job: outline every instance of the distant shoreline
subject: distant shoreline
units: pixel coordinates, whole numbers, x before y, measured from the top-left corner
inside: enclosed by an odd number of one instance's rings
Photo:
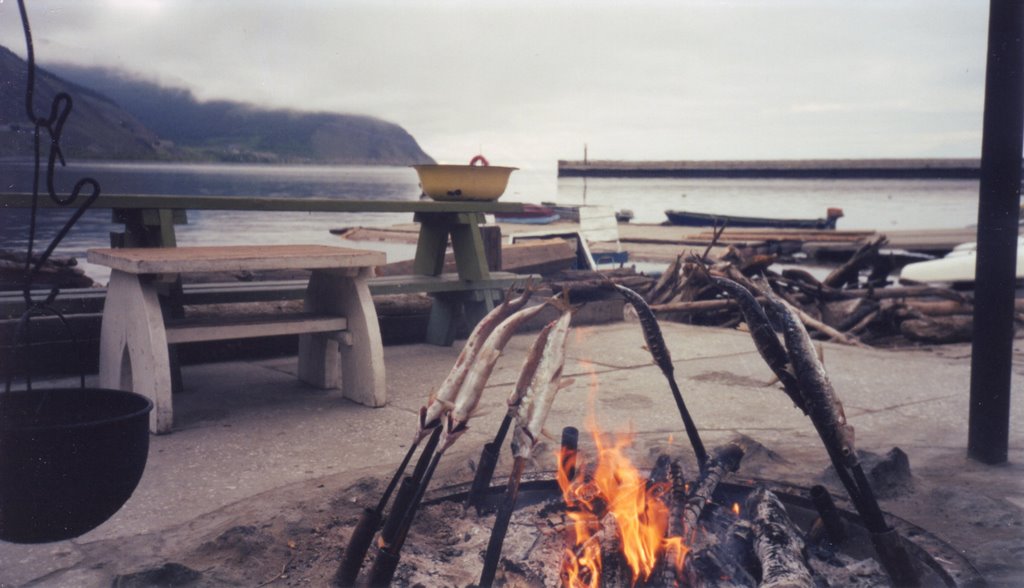
[[[946,158],[942,159],[829,159],[807,160],[679,161],[558,160],[558,177],[603,177],[640,178],[663,177],[689,178],[783,178],[824,179],[978,179],[980,175],[980,158]]]

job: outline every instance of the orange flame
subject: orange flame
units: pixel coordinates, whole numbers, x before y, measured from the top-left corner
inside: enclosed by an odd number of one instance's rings
[[[626,449],[632,444],[632,433],[618,434],[610,437],[600,434],[592,417],[587,423],[596,444],[598,460],[593,472],[586,477],[581,457],[574,455],[559,455],[556,476],[568,508],[568,515],[574,522],[574,548],[567,550],[562,572],[563,586],[580,588],[598,585],[601,571],[600,520],[607,515],[613,517],[622,554],[632,573],[633,584],[649,579],[659,561],[670,553],[677,568],[681,568],[687,549],[680,537],[666,537],[669,524],[669,508],[661,498],[669,489],[666,483],[653,484],[649,489],[646,480],[626,455]]]

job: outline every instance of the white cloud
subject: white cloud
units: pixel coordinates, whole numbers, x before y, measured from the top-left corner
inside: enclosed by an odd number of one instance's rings
[[[928,155],[970,156],[978,153],[987,12],[986,4],[927,0],[853,3],[811,0],[707,2],[511,2],[310,1],[285,3],[255,0],[147,2],[64,1],[31,4],[39,63],[62,61],[124,68],[167,83],[185,83],[201,98],[246,100],[269,106],[371,114],[400,123],[438,159],[460,161],[480,147],[513,161],[576,157],[587,141],[595,158],[709,158]],[[0,4],[0,43],[22,53],[16,6],[10,0]]]

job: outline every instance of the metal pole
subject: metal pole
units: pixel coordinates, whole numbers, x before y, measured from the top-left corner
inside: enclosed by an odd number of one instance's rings
[[[991,0],[990,6],[977,239],[976,281],[968,440],[968,456],[987,464],[1006,463],[1008,450],[1016,261],[1022,156],[1024,141],[1024,3],[1019,0]]]

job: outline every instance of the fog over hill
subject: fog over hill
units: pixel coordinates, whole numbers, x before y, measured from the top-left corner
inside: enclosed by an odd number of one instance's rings
[[[188,89],[164,87],[114,69],[59,65],[38,71],[36,109],[41,111],[58,91],[67,91],[76,99],[75,110],[66,127],[64,144],[66,156],[98,159],[234,161],[278,163],[315,163],[407,165],[434,161],[419,146],[412,136],[396,124],[372,117],[320,112],[262,109],[239,102],[223,101],[199,102]],[[31,148],[31,130],[24,113],[25,62],[0,46],[0,156],[28,155]]]
[[[62,146],[64,155],[69,158],[128,160],[172,159],[176,155],[155,133],[109,98],[92,90],[66,81],[42,69],[37,69],[34,103],[34,116],[49,116],[51,102],[56,94],[63,91],[71,95],[73,100],[73,111],[63,129]],[[30,157],[33,151],[33,127],[28,121],[25,104],[26,66],[24,61],[0,45],[0,157]],[[44,147],[49,138],[43,136]]]

